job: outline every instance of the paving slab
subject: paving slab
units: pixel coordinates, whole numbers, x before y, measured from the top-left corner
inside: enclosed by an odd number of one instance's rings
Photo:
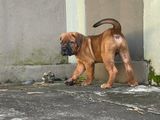
[[[76,86],[67,86],[62,83],[64,82],[57,82],[57,83],[46,85],[35,85],[21,86],[5,85],[7,86],[1,85],[0,88],[0,120],[160,120],[160,87],[148,86],[140,85],[136,87],[129,87],[123,84],[114,84],[113,88],[109,89],[103,90],[99,87],[100,83],[95,84],[85,87],[74,85]]]

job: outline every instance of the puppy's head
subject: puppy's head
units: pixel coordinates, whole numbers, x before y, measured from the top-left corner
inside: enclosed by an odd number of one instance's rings
[[[75,32],[68,32],[66,33],[62,33],[60,37],[61,45],[61,53],[63,56],[67,56],[76,55],[78,52],[81,46],[83,36],[79,33]]]

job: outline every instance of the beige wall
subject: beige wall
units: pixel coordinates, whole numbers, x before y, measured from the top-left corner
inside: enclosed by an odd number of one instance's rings
[[[160,74],[160,0],[144,0],[144,55],[146,60],[151,60],[152,64],[153,68],[154,67],[157,74]]]

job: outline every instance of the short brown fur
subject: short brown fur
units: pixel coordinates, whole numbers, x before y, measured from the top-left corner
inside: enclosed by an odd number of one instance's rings
[[[122,33],[113,27],[113,28],[108,29],[102,33],[98,35],[90,36],[85,36],[79,33],[75,32],[62,33],[61,38],[60,37],[63,47],[63,43],[68,41],[72,41],[77,42],[75,41],[80,40],[81,46],[79,47],[78,48],[76,44],[73,46],[77,60],[77,65],[72,75],[65,83],[73,81],[72,82],[76,80],[85,70],[88,78],[82,83],[83,87],[91,84],[93,79],[94,79],[94,64],[96,63],[103,62],[107,71],[108,71],[109,77],[106,83],[102,84],[100,88],[111,88],[118,72],[114,62],[115,54],[119,53],[121,57],[124,64],[127,76],[127,80],[129,85],[132,86],[138,85],[138,83],[134,75],[133,68],[131,62],[131,58],[130,58],[128,46],[124,36]]]

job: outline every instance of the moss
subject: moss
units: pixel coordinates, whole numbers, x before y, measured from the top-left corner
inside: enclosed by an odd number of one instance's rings
[[[57,64],[67,64],[68,62],[68,57],[64,56],[62,56],[63,55],[59,54],[57,56],[56,54],[55,60],[60,62],[56,63]]]
[[[15,64],[13,65],[45,65],[60,64],[64,64],[68,63],[68,61],[67,57],[65,57],[59,54],[54,55],[50,56],[49,55],[47,52],[47,50],[43,48],[38,48],[40,49],[33,49],[32,54],[29,54],[31,55],[25,58],[23,59],[25,60],[17,60]]]
[[[81,83],[85,80],[86,80],[85,76],[81,75],[81,77],[80,75],[76,81],[76,84],[81,85]]]
[[[149,61],[149,72],[148,76],[149,84],[154,85],[160,86],[160,75],[158,75],[155,73],[155,69],[151,66],[151,61]]]
[[[19,65],[43,65],[50,64],[47,62],[49,61],[44,59],[46,55],[44,54],[46,54],[44,49],[42,48],[43,49],[40,48],[38,49],[33,49],[33,51],[31,55],[23,60],[16,61],[16,63],[14,64]]]

